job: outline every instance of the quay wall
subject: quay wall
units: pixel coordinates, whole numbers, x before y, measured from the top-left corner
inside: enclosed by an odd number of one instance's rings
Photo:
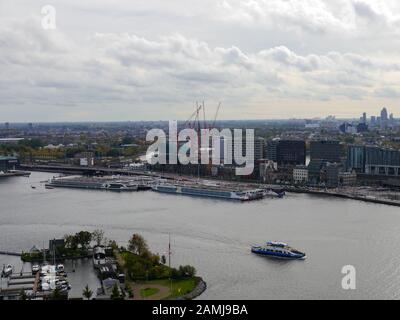
[[[198,297],[199,296],[206,290],[207,286],[206,282],[200,277],[198,277],[197,280],[198,282],[195,288],[190,292],[182,296],[176,298],[175,300],[192,300]]]
[[[341,198],[354,200],[367,202],[372,203],[388,205],[400,207],[400,202],[397,202],[388,200],[369,198],[340,193],[335,192],[331,192],[319,191],[311,190],[299,189],[285,188],[285,191],[288,192],[296,193],[311,194],[315,195]]]

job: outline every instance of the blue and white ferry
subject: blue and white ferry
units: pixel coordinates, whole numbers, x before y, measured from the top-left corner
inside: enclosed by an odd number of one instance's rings
[[[256,254],[273,258],[283,259],[304,260],[306,259],[306,254],[288,246],[286,243],[278,242],[271,242],[273,241],[265,243],[267,244],[260,246],[252,246],[251,251]]]

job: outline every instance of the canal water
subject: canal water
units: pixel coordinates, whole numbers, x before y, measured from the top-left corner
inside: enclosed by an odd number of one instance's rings
[[[107,237],[125,245],[132,233],[140,233],[146,238],[152,251],[167,255],[169,234],[171,235],[172,265],[193,264],[209,286],[206,291],[199,299],[400,299],[400,208],[343,199],[323,198],[309,195],[289,194],[285,199],[265,199],[261,201],[246,203],[161,194],[150,191],[134,193],[121,193],[65,189],[46,190],[41,182],[50,178],[53,174],[43,173],[33,173],[30,178],[21,177],[0,180],[0,250],[18,251],[28,250],[34,245],[41,248],[49,239],[84,230],[104,229]],[[269,240],[284,241],[308,254],[307,261],[275,261],[250,254],[250,246]],[[94,290],[99,284],[89,271],[91,261],[86,261],[74,279],[76,289],[74,295],[80,296],[82,287],[89,283]],[[356,268],[356,290],[342,290],[342,267],[350,264]],[[0,265],[11,262],[21,269],[19,259],[0,255]]]

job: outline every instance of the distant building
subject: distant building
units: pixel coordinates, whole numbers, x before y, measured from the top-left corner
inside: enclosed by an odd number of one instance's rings
[[[365,149],[365,173],[370,174],[379,175],[400,176],[400,150],[384,149],[377,147],[370,147],[366,146]]]
[[[357,133],[362,133],[367,132],[369,131],[368,126],[366,123],[361,123],[357,125],[356,129]]]
[[[308,165],[308,179],[310,183],[315,184],[319,184],[321,181],[321,173],[322,169],[326,166],[326,161],[319,159],[314,159],[313,161],[312,159]]]
[[[340,162],[342,154],[342,147],[339,141],[311,141],[310,146],[310,156],[311,160],[324,160],[328,162]]]
[[[306,145],[304,141],[296,140],[282,140],[278,142],[277,151],[277,162],[279,166],[292,165],[305,165],[306,161]]]
[[[379,147],[369,146],[349,146],[347,153],[347,169],[350,171],[354,170],[357,172],[375,175],[400,176],[400,150],[384,149]]]
[[[334,163],[327,163],[326,168],[325,166],[326,174],[326,185],[329,187],[338,187],[339,183],[339,179],[340,167],[338,164]]]
[[[339,126],[339,130],[343,133],[352,134],[356,134],[357,132],[357,127],[353,126],[353,125],[346,122]]]
[[[0,144],[18,144],[19,142],[24,140],[24,138],[0,138]]]
[[[365,124],[367,123],[367,115],[364,111],[362,118],[362,123]]]
[[[266,147],[265,158],[274,162],[277,162],[277,148],[280,140],[272,140],[267,142]]]
[[[386,108],[383,108],[381,112],[380,123],[381,130],[382,129],[386,129],[388,124],[388,112]]]
[[[94,164],[94,153],[92,152],[83,152],[76,155],[75,154],[75,159],[78,159],[79,161],[79,165],[84,167],[93,166]]]
[[[293,169],[293,181],[296,183],[304,183],[308,182],[308,167],[306,166],[298,166]]]
[[[352,186],[356,185],[357,181],[357,176],[356,172],[352,171],[354,172],[340,172],[339,175],[339,184],[342,186]]]
[[[5,172],[11,170],[15,170],[19,163],[18,159],[15,157],[4,156],[0,156],[0,171]]]
[[[266,142],[265,144],[265,139],[260,137],[256,137],[254,141],[254,159],[255,161],[260,160],[265,158],[265,148]]]
[[[347,159],[346,166],[349,171],[351,171],[355,170],[356,172],[363,173],[365,172],[365,146],[348,146],[347,153]]]

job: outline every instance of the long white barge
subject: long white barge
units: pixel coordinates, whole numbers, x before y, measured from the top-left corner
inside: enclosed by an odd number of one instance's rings
[[[234,188],[230,186],[226,185],[213,185],[190,183],[157,183],[152,186],[153,190],[158,192],[165,193],[181,195],[215,198],[222,199],[244,201],[249,201],[261,199],[266,196],[265,190],[261,189],[244,189]],[[278,193],[274,195],[278,198]]]

